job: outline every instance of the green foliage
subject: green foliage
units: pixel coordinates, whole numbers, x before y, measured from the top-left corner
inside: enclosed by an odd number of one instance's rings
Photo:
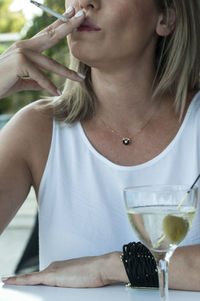
[[[65,9],[65,0],[56,0],[58,1],[52,0],[45,0],[44,3],[47,6],[56,11],[60,13],[64,13]]]
[[[21,30],[25,23],[25,18],[22,12],[11,12],[9,9],[10,6],[12,2],[12,0],[1,0],[0,3],[0,10],[1,14],[0,21],[0,33],[17,32],[18,32]]]
[[[0,44],[0,56],[6,49],[6,47],[4,45]]]
[[[10,12],[9,8],[13,0],[0,0],[0,33],[20,32],[24,25],[26,20],[22,12]],[[4,112],[7,112],[12,107],[12,103],[13,101],[12,97],[9,97],[4,100],[0,100],[0,114]],[[8,45],[2,44],[0,44],[0,55],[5,51]]]
[[[0,101],[0,113],[4,112],[7,113],[11,113],[15,112],[24,106],[36,100],[50,95],[45,90],[44,92],[40,91],[22,91],[10,97]],[[32,37],[44,28],[53,23],[56,19],[52,16],[43,12],[41,16],[37,16],[33,19],[33,23],[26,34],[24,39],[28,39]],[[56,60],[60,63],[66,65],[68,64],[68,48],[67,44],[66,39],[64,39],[53,47],[45,51],[44,54],[47,55]],[[64,0],[47,0],[43,2],[45,5],[62,14],[65,11]],[[64,86],[65,79],[54,74],[46,73],[58,88],[62,90],[63,84]],[[11,3],[13,0],[0,0],[6,3]],[[5,103],[8,103],[7,107],[6,108]],[[0,11],[1,9],[1,1],[0,3]],[[1,47],[0,52],[1,54]]]
[[[14,13],[7,13],[3,15],[1,15],[0,22],[0,31],[1,33],[14,32],[18,32],[21,30],[25,23],[25,19],[23,14],[21,13],[23,12],[16,12]]]

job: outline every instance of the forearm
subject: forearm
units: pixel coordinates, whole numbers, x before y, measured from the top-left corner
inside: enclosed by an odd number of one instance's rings
[[[200,245],[196,245],[194,246],[190,246],[177,248],[172,257],[171,258],[169,266],[169,288],[171,289],[190,290],[196,291],[200,291]]]
[[[200,245],[195,246],[181,247],[176,249],[176,250],[171,258],[169,266],[169,289],[185,290],[200,291]],[[123,264],[120,259],[120,252],[114,252],[102,256],[103,262],[104,263],[100,266],[104,269],[101,272],[103,284],[107,285],[117,283],[128,283],[129,281]]]
[[[41,284],[53,286],[70,287],[99,287],[119,283],[128,283],[129,281],[123,264],[120,258],[120,252],[114,252],[100,256],[86,257],[69,260],[54,262],[44,270],[38,273],[10,278],[6,281],[3,281],[7,284],[22,285],[34,285]],[[169,269],[169,286],[171,289],[192,290],[200,291],[200,245],[198,246],[188,247],[182,248],[178,248],[172,258]]]

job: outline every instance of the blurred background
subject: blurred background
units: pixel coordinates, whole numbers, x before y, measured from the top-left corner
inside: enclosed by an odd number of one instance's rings
[[[19,274],[38,270],[38,236],[37,213],[37,203],[35,199],[35,195],[32,189],[29,195],[23,206],[20,209],[15,217],[0,237],[0,276],[8,276],[17,273]],[[36,34],[41,30],[56,20],[54,17],[47,14],[40,9],[31,4],[29,0],[0,0],[0,55],[16,41],[24,39],[28,39]],[[26,105],[44,97],[49,96],[47,92],[26,91],[17,93],[7,98],[0,100],[0,130],[16,112]],[[43,53],[53,58],[63,64],[68,65],[69,60],[67,42],[65,38],[52,48]],[[62,14],[65,10],[65,0],[37,0],[41,3]],[[45,72],[61,91],[64,84],[64,79],[55,75]]]

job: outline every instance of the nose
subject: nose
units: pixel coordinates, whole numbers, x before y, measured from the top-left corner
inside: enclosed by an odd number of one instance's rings
[[[99,0],[78,0],[79,5],[80,9],[88,9],[86,10],[91,9],[98,9],[100,4],[99,5]]]

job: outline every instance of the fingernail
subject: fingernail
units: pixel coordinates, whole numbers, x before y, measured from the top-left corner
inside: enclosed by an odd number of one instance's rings
[[[60,97],[62,94],[62,92],[58,89],[57,88],[57,92]]]
[[[87,76],[79,72],[77,72],[78,76],[83,79],[87,78],[85,77]]]
[[[67,14],[71,13],[73,9],[73,7],[71,6],[69,6],[66,11]]]
[[[77,18],[83,16],[84,12],[83,14],[83,10],[78,11],[75,15],[74,18]]]
[[[1,277],[1,281],[5,281],[10,277]]]

